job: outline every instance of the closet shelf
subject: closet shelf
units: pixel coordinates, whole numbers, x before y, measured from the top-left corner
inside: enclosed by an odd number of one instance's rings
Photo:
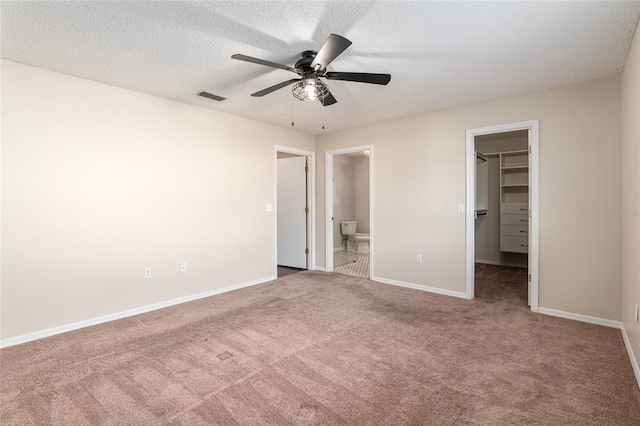
[[[528,169],[528,164],[523,163],[521,164],[513,164],[507,165],[500,167],[504,170],[517,170],[519,169],[524,170]]]

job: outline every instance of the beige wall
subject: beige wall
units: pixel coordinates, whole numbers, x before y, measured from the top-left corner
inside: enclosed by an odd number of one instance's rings
[[[640,218],[636,214],[640,209],[640,24],[639,24],[622,74],[622,198],[621,211],[633,214],[619,219],[622,223],[623,230],[622,247],[622,320],[638,363],[640,363],[640,324],[634,320],[634,308],[636,303],[640,304]]]
[[[479,216],[475,221],[475,257],[477,261],[485,261],[502,264],[527,266],[527,255],[522,253],[500,252],[500,165],[499,156],[492,156],[487,158],[488,164],[488,211],[486,216]],[[526,150],[528,146],[528,132],[525,131],[523,135],[518,137],[502,138],[499,133],[493,138],[486,136],[476,139],[475,148],[480,153],[495,153],[520,150]]]
[[[355,207],[355,202],[354,169],[353,158],[346,155],[336,155],[334,158],[334,175],[333,196],[334,204],[333,208],[334,220],[334,231],[333,242],[334,248],[344,247],[341,229],[341,221],[349,221],[356,220]]]
[[[241,283],[272,277],[275,270],[274,235],[275,217],[265,210],[265,203],[274,203],[275,165],[274,144],[314,151],[315,137],[225,114],[22,65],[2,61],[2,316],[1,335],[3,339]],[[144,280],[144,267],[152,267],[152,279]],[[179,267],[185,260],[189,271],[180,274]]]
[[[465,292],[465,215],[456,213],[456,205],[465,201],[465,133],[467,129],[534,119],[540,119],[540,307],[620,321],[621,239],[621,223],[605,216],[604,209],[617,208],[621,203],[620,148],[620,77],[614,77],[581,84],[420,115],[322,135],[317,138],[317,197],[318,265],[324,265],[324,151],[358,145],[364,140],[374,145],[373,158],[375,250],[373,264],[374,276],[394,280],[460,292]],[[423,254],[423,264],[416,264],[416,253]]]
[[[347,220],[357,220],[357,233],[369,233],[369,158],[364,156],[341,155],[334,155],[334,173],[333,200],[334,204],[333,213],[334,220],[333,224],[334,230],[333,243],[334,249],[344,248],[340,222]]]
[[[355,212],[357,223],[357,233],[369,233],[370,229],[369,222],[370,222],[369,211],[369,158],[365,156],[354,157],[354,170]]]

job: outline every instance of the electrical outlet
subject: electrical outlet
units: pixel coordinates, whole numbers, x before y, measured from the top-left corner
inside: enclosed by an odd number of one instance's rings
[[[420,264],[422,263],[422,256],[421,254],[417,254],[416,258],[416,262]]]
[[[151,268],[145,268],[144,274],[144,278],[146,279],[150,279],[151,277]]]
[[[639,310],[638,303],[636,303],[635,306],[635,313],[634,317],[636,322],[639,322]]]
[[[186,262],[182,262],[180,266],[180,272],[186,272],[187,270],[187,264]]]

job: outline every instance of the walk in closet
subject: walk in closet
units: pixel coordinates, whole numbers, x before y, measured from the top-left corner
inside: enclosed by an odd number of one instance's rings
[[[515,131],[496,134],[477,136],[475,146],[476,151],[475,210],[475,229],[476,262],[497,265],[527,267],[529,246],[529,166],[528,131]]]

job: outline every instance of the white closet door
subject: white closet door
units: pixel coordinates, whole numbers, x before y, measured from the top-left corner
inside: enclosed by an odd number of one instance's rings
[[[528,225],[527,235],[528,235],[528,265],[527,271],[528,299],[528,306],[531,306],[532,283],[529,279],[531,276],[532,270],[532,257],[530,249],[531,247],[531,222],[532,222],[530,214],[533,205],[532,200],[532,177],[531,156],[530,154],[527,156],[528,160],[528,189],[528,207],[529,211],[527,211],[528,219],[527,223]],[[528,131],[528,145],[527,149],[528,151],[531,144],[531,128]]]
[[[277,265],[307,269],[306,243],[306,195],[306,156],[294,157],[277,159]]]

